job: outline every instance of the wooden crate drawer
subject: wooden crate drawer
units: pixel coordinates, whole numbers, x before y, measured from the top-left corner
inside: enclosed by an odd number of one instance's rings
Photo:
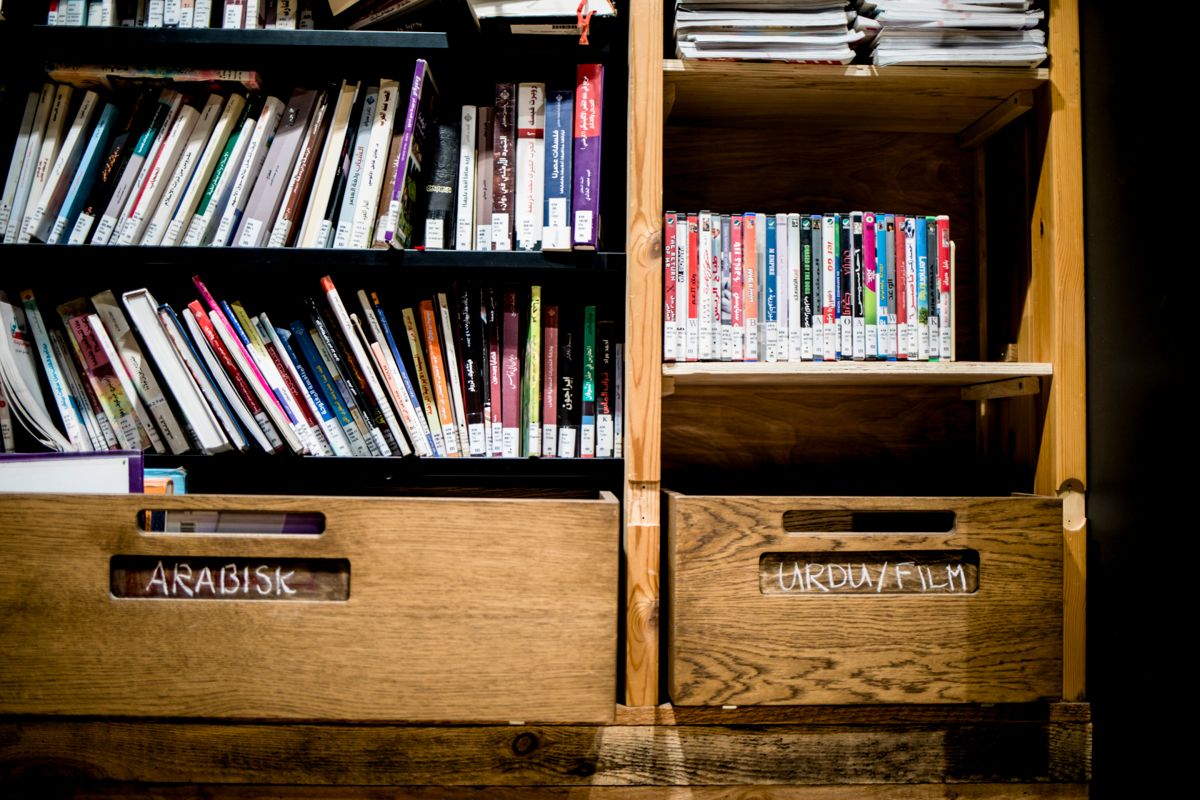
[[[0,713],[333,720],[493,721],[608,721],[614,716],[620,507],[611,493],[589,500],[198,496],[0,496]],[[323,533],[144,533],[138,528],[140,510],[320,513]]]
[[[1030,497],[994,498],[733,497],[668,494],[669,684],[672,701],[680,705],[767,705],[857,703],[1004,703],[1062,696],[1062,512],[1059,500]]]

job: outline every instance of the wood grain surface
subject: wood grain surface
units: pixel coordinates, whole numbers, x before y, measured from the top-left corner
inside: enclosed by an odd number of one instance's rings
[[[668,680],[672,701],[681,705],[921,702],[1018,702],[1058,696],[1061,689],[1062,546],[1060,501],[1040,498],[819,498],[686,496],[669,494],[669,609]],[[855,596],[812,594],[765,597],[759,591],[759,558],[773,551],[830,551],[849,555],[878,550],[966,549],[979,553],[979,591],[969,595],[911,595]],[[782,523],[788,510],[947,510],[956,513],[955,529],[947,533],[786,533]]]
[[[1031,376],[1052,376],[1054,367],[1048,363],[994,362],[859,362],[677,362],[663,364],[663,375],[674,379],[674,386],[703,385],[745,386],[749,385],[874,386],[937,385],[965,386]]]
[[[605,721],[612,718],[616,687],[618,503],[610,493],[595,500],[392,499],[380,498],[201,496],[155,497],[154,508],[289,511],[322,511],[328,524],[321,536],[148,534],[137,531],[136,515],[149,501],[137,496],[0,496],[0,538],[6,545],[0,568],[0,713],[339,720]],[[289,603],[115,599],[109,593],[109,561],[113,554],[281,558],[339,558],[351,562],[350,600],[343,602]]]

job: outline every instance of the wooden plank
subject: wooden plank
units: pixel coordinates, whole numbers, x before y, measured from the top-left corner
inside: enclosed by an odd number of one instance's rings
[[[769,786],[765,785],[724,787],[705,786],[669,787],[478,787],[246,786],[223,784],[186,785],[104,784],[78,784],[69,782],[53,785],[55,796],[69,796],[78,800],[259,800],[266,797],[282,800],[478,800],[482,795],[491,800],[671,800],[1085,800],[1088,796],[1087,784],[947,784],[824,786]],[[30,796],[44,796],[47,786],[39,784],[31,789]]]
[[[1036,377],[1021,377],[966,386],[962,390],[962,398],[966,401],[978,401],[1009,398],[1039,394],[1041,390],[1041,381]]]
[[[1054,703],[992,704],[922,704],[747,706],[729,708],[716,706],[678,706],[667,703],[656,706],[635,707],[620,705],[616,710],[614,725],[744,725],[763,726],[786,725],[836,725],[840,726],[985,724],[1042,721],[1085,723],[1091,721],[1089,703]]]
[[[1047,69],[891,67],[714,62],[667,60],[664,64],[664,82],[675,89],[675,100],[671,110],[671,124],[692,126],[733,124],[781,128],[800,123],[824,129],[948,133],[957,135],[1017,92],[1035,89],[1047,80]]]
[[[679,705],[927,702],[1022,702],[1057,696],[1061,688],[1062,577],[1060,501],[1048,498],[724,497],[669,494],[668,685],[672,700]],[[975,551],[981,569],[976,593],[839,596],[819,580],[785,597],[765,596],[760,588],[760,562],[765,553],[827,551],[845,556],[843,575],[880,551]],[[888,528],[881,517],[865,520],[863,532],[846,533],[836,526],[820,528],[830,533],[798,533],[783,521],[793,512],[953,512],[951,528],[917,528],[930,533],[912,533],[906,528]],[[895,574],[888,583],[900,584],[902,561],[892,555]],[[909,564],[902,577],[915,584],[915,567]]]
[[[662,364],[663,376],[674,380],[674,387],[712,385],[900,386],[967,386],[1011,379],[1024,379],[1034,376],[1050,377],[1053,373],[1053,365],[1048,363],[956,362],[678,362]]]
[[[658,664],[658,485],[661,469],[660,431],[661,413],[662,313],[662,122],[663,118],[662,49],[663,4],[649,0],[633,0],[629,9],[629,112],[627,182],[627,272],[625,410],[626,427],[625,474],[626,484],[625,555],[626,579],[625,702],[634,705],[652,705],[657,702]]]
[[[1011,122],[1026,113],[1034,107],[1033,92],[1028,89],[1017,92],[965,129],[959,136],[959,144],[965,148],[976,148]]]
[[[0,713],[341,720],[604,721],[612,718],[615,695],[619,504],[610,493],[597,500],[424,499],[233,496],[0,496],[0,537],[5,543],[0,583]],[[195,556],[218,556],[234,561],[279,558],[349,560],[351,598],[343,602],[197,601],[116,599],[110,595],[110,559],[114,554],[160,557],[166,565]],[[321,511],[326,521],[322,535],[147,534],[137,530],[136,515],[143,508],[296,512]]]
[[[1027,722],[919,726],[775,726],[768,733],[754,727],[568,726],[363,726],[180,724],[149,722],[86,721],[66,723],[28,720],[0,722],[0,786],[26,775],[123,782],[405,786],[554,786],[573,787],[849,785],[1023,782],[1086,782],[1088,754],[1080,750],[1088,740],[1082,724]]]

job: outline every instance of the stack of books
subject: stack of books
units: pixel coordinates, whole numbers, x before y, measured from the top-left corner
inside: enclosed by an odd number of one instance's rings
[[[949,217],[867,212],[820,214],[724,214],[702,211],[694,213],[666,212],[664,230],[664,358],[668,361],[717,361],[954,360],[953,310],[954,256]]]
[[[19,424],[43,446],[62,451],[150,450],[173,454],[255,450],[323,456],[361,456],[606,458],[622,456],[623,349],[616,321],[589,305],[541,291],[543,287],[454,283],[447,291],[409,298],[388,315],[378,292],[357,291],[357,309],[348,308],[330,276],[320,280],[320,291],[284,326],[275,326],[265,313],[251,314],[240,301],[218,300],[198,277],[192,278],[198,297],[178,312],[143,288],[116,295],[110,290],[57,305],[57,319],[44,317],[32,290],[22,291],[19,305],[0,299],[0,443],[7,452],[17,447],[14,424]]]
[[[879,65],[985,66],[1036,67],[1047,57],[1045,32],[1036,28],[1045,17],[1042,9],[1033,9],[1030,0],[947,0],[943,3],[924,0],[856,0],[860,18],[874,23],[878,30],[869,52],[870,62]]]
[[[804,63],[847,64],[855,58],[854,48],[867,38],[867,33],[852,28],[856,15],[845,0],[676,0],[674,33],[678,57],[686,59],[777,61]]]
[[[49,74],[72,83],[50,81],[28,95],[0,203],[0,237],[6,242],[112,245],[505,250],[596,250],[599,243],[603,66],[579,64],[573,84],[547,89],[545,83],[500,83],[490,103],[457,107],[440,118],[439,93],[428,62],[417,58],[409,80],[345,81],[316,87],[300,87],[280,96],[259,93],[256,73],[195,70],[162,70],[177,82],[169,86],[125,85],[130,71],[114,76],[112,68],[63,67]],[[214,88],[212,81],[241,83],[239,87]]]

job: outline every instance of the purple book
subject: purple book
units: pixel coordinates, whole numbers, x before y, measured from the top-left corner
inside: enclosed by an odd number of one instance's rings
[[[573,172],[573,217],[572,244],[574,249],[598,249],[601,149],[601,117],[603,90],[603,64],[582,64],[577,67],[575,106]]]
[[[415,218],[419,192],[424,191],[423,172],[427,170],[424,157],[427,143],[427,130],[431,124],[438,91],[427,62],[417,58],[409,96],[396,171],[390,202],[388,217],[390,229],[384,232],[384,239],[394,247],[402,248],[411,246],[417,228],[421,221]]]
[[[513,249],[515,190],[516,88],[513,83],[497,83],[493,122],[493,138],[492,229],[492,250],[505,251]]]

